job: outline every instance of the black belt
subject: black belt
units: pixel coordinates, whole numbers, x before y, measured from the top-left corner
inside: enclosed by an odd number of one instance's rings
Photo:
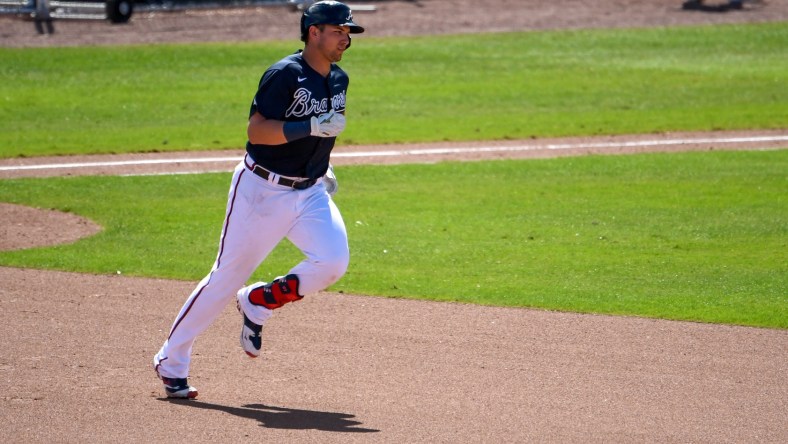
[[[311,179],[293,180],[279,176],[275,183],[298,190],[308,189],[317,183],[317,179]],[[273,173],[258,165],[251,166],[246,166],[255,174],[266,180],[268,180]]]

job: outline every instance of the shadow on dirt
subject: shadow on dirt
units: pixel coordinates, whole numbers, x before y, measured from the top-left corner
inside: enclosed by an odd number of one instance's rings
[[[381,430],[357,427],[363,423],[352,419],[355,415],[344,413],[315,411],[263,405],[264,404],[250,404],[240,407],[236,407],[207,403],[196,400],[182,400],[159,398],[163,401],[195,408],[220,411],[244,418],[252,419],[258,421],[262,427],[280,429],[289,429],[306,430],[311,429],[334,432],[361,433],[375,433]]]

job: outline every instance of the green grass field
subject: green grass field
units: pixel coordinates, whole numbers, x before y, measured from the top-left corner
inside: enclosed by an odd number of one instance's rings
[[[417,37],[390,39],[363,38],[347,53],[341,65],[351,76],[348,107],[349,126],[339,143],[348,144],[475,140],[689,130],[783,128],[788,120],[788,74],[788,23],[769,24],[622,30],[598,30]],[[238,148],[245,143],[245,120],[259,77],[267,66],[298,47],[297,42],[283,42],[32,49],[0,49],[0,157],[64,154]]]
[[[788,328],[787,192],[788,151],[720,152],[389,166],[339,167],[341,190],[337,198],[348,226],[352,251],[351,269],[332,290],[383,296],[415,298]],[[687,130],[786,128],[788,120],[788,25],[778,24],[629,30],[601,30],[357,40],[341,65],[352,75],[348,109],[350,125],[341,143],[385,143],[448,140],[475,140]],[[293,41],[260,44],[172,45],[110,48],[0,49],[0,157],[87,153],[236,148],[243,146],[247,108],[261,72],[272,62],[295,48]],[[187,176],[115,177],[0,180],[0,201],[63,210],[87,217],[104,226],[102,233],[70,245],[0,253],[1,265],[197,280],[207,273],[215,256],[230,174],[204,174]],[[254,276],[264,280],[283,273],[301,258],[293,247],[285,242]]]
[[[727,152],[590,157],[521,161],[497,161],[424,165],[339,167],[342,190],[337,197],[348,227],[352,252],[351,270],[333,289],[355,293],[589,312],[622,314],[788,328],[788,260],[787,150],[760,152]],[[106,228],[102,233],[71,245],[0,253],[0,263],[7,265],[197,280],[207,273],[215,256],[230,174],[206,174],[185,176],[99,177],[12,180],[1,182],[0,200],[62,210],[89,217]],[[265,281],[282,274],[302,258],[299,253],[287,242],[266,261],[256,277]]]

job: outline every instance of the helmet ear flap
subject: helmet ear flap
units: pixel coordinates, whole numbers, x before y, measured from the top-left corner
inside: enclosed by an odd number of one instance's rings
[[[352,40],[352,39],[350,35],[348,35],[348,43],[345,49],[349,48],[351,46]]]

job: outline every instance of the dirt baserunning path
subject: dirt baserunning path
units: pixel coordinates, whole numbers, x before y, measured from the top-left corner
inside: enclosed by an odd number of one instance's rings
[[[102,276],[0,267],[0,420],[8,442],[393,442],[788,442],[788,331],[377,298],[324,292],[282,308],[266,327],[263,359],[249,360],[237,344],[239,318],[231,306],[195,344],[191,381],[202,392],[197,402],[167,402],[149,364],[193,283],[112,275]],[[601,26],[654,26],[786,19],[786,2],[774,2],[739,13],[717,14],[682,13],[674,1],[623,0],[542,2],[509,0],[381,2],[379,12],[360,15],[372,35]],[[57,35],[19,37],[31,23],[0,21],[0,46],[28,46],[139,43],[168,41],[253,40],[292,35],[292,15],[275,16],[267,10],[240,14],[233,11],[138,15],[127,26],[115,27],[102,22],[57,23]],[[460,147],[497,149],[457,151],[452,144],[400,147],[342,147],[335,163],[461,160],[514,156],[523,157],[695,149],[772,149],[788,146],[785,141],[718,142],[723,139],[788,136],[787,131],[673,134],[577,139],[464,143]],[[239,158],[241,151],[189,154],[181,162],[141,163],[175,158],[176,153],[56,159],[13,159],[0,162],[0,178],[71,174],[136,174],[230,169],[235,160],[195,163],[188,159],[215,157]],[[4,220],[0,249],[21,248],[74,240],[100,228],[68,215],[0,204]],[[352,157],[351,153],[399,151],[399,155]],[[63,162],[90,164],[85,167],[40,168]],[[705,139],[699,143],[641,143]]]

